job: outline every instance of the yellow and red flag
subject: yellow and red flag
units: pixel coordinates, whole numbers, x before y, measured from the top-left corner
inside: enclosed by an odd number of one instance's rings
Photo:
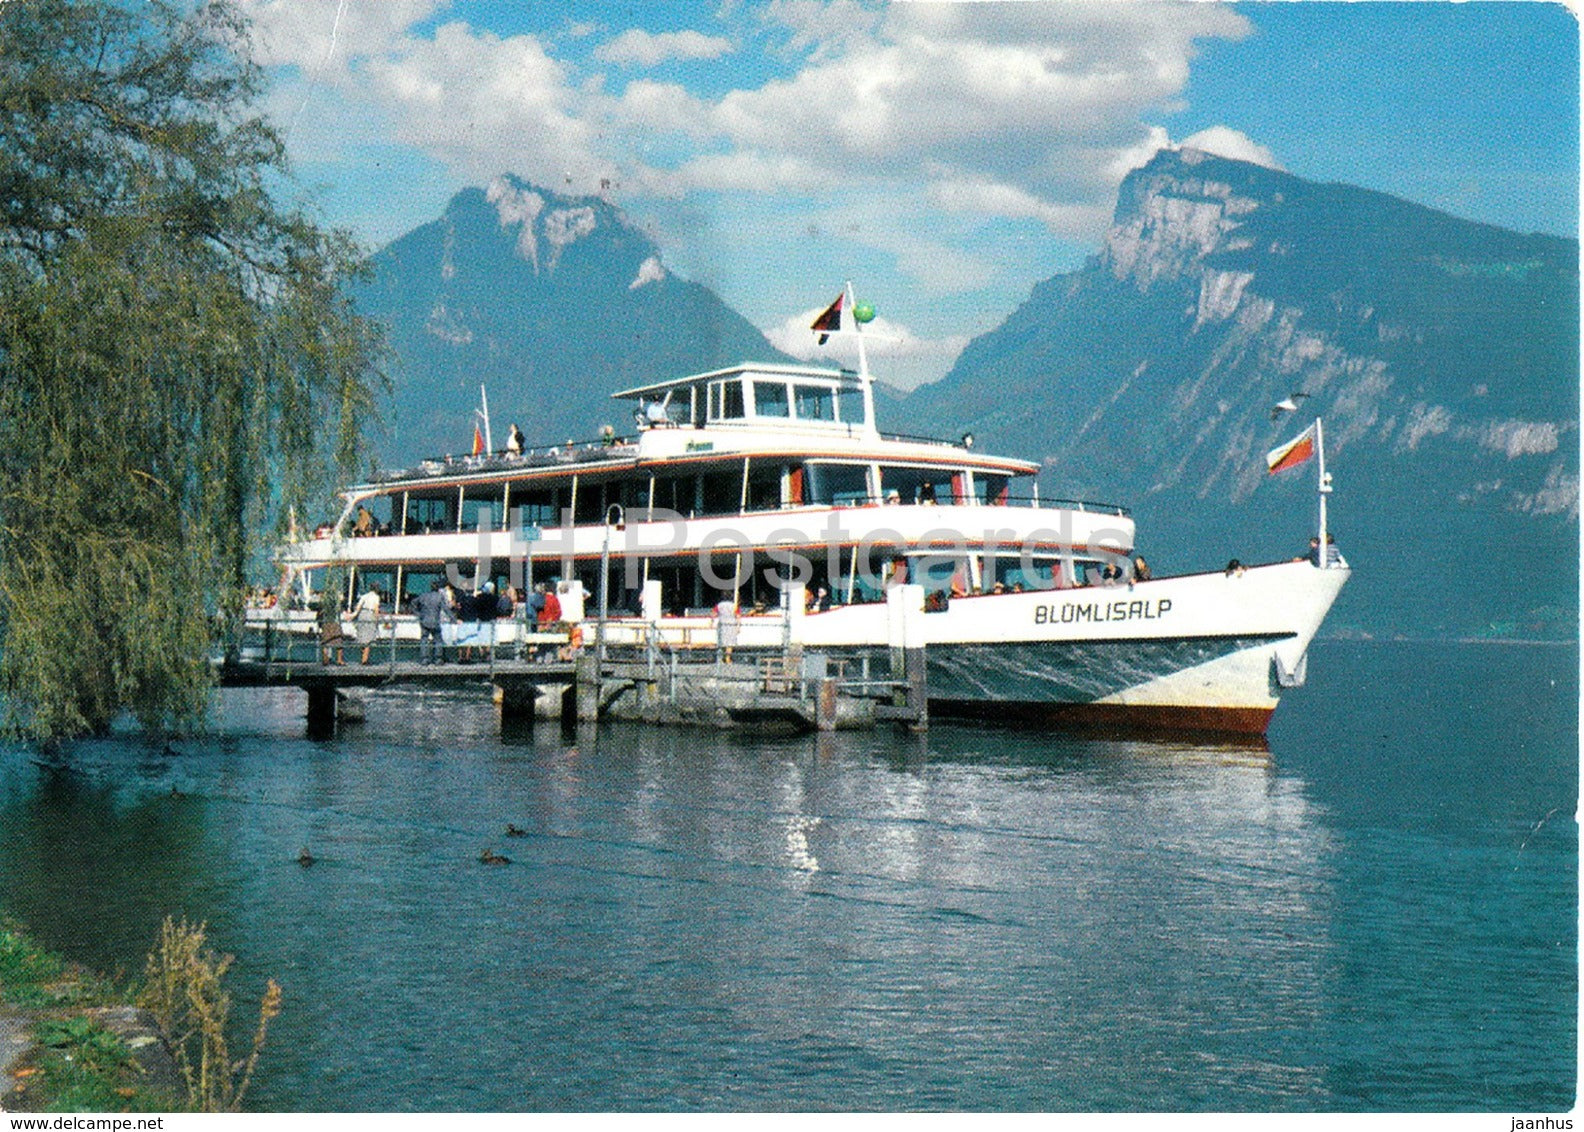
[[[485,453],[485,441],[480,427],[476,424],[472,447],[472,455],[477,456]]]

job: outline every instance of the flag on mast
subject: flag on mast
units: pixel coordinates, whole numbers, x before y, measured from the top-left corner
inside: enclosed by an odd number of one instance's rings
[[[811,325],[811,329],[820,333],[818,344],[823,346],[828,340],[831,333],[841,331],[841,314],[845,296],[845,290],[835,300]]]
[[[1317,423],[1312,423],[1309,427],[1292,440],[1268,452],[1267,461],[1269,473],[1273,474],[1299,465],[1311,459],[1315,455]]]
[[[476,456],[484,454],[485,450],[485,441],[480,427],[476,422],[472,448],[472,455]]]

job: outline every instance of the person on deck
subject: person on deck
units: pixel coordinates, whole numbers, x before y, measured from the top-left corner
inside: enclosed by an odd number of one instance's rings
[[[458,663],[472,663],[474,642],[479,633],[478,625],[479,619],[477,597],[475,593],[460,591],[456,595],[453,608],[457,623],[457,642],[459,646]]]
[[[511,456],[522,456],[525,446],[525,437],[515,421],[511,426],[506,445],[506,453]]]
[[[1151,571],[1145,560],[1141,556],[1135,558],[1133,565],[1132,576],[1134,582],[1142,582],[1151,580]]]
[[[545,586],[542,582],[530,589],[522,603],[528,631],[536,631],[539,626],[540,617],[545,605]]]
[[[732,653],[738,641],[739,625],[739,614],[737,606],[732,596],[727,594],[716,604],[715,613],[717,624],[717,657],[729,665],[732,659]]]
[[[336,664],[344,664],[343,646],[344,634],[341,626],[339,604],[333,595],[326,593],[321,597],[317,621],[320,635],[321,653],[321,663],[325,665]],[[335,654],[334,662],[330,659],[332,648]]]
[[[475,615],[480,625],[480,642],[483,659],[488,660],[492,658],[495,638],[495,624],[498,614],[498,598],[494,591],[494,583],[486,580],[474,598]]]
[[[356,510],[356,518],[352,533],[356,537],[363,537],[372,536],[378,532],[371,512],[363,504],[359,504]]]
[[[381,601],[379,592],[371,587],[361,595],[354,609],[356,641],[362,650],[360,662],[363,666],[369,664],[371,651],[377,635]]]
[[[555,627],[561,620],[561,607],[559,599],[553,588],[541,585],[542,598],[537,615],[538,627],[541,632],[555,631]]]
[[[417,615],[420,628],[420,664],[435,664],[437,657],[443,659],[443,646],[441,634],[442,619],[446,604],[441,581],[437,578],[433,583],[430,590],[417,596],[412,603],[413,612]]]

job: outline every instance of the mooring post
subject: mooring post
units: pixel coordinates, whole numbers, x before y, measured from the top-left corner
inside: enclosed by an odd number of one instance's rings
[[[904,669],[906,682],[905,704],[911,716],[909,724],[910,729],[920,731],[928,729],[926,649],[922,647],[905,649]]]
[[[823,732],[834,731],[837,725],[838,701],[838,688],[837,679],[830,677],[823,677],[816,682],[815,701],[816,729]]]
[[[928,727],[924,620],[925,590],[919,584],[901,584],[887,592],[888,610],[888,639],[892,660],[892,680],[901,679],[902,686],[894,695],[894,702],[903,708],[910,728],[922,730]]]
[[[597,656],[582,654],[577,657],[575,664],[576,696],[576,717],[579,722],[596,722],[599,714],[600,684],[600,668]]]
[[[495,697],[499,705],[501,728],[507,729],[525,722],[531,724],[535,716],[536,689],[531,683],[520,680],[508,680],[495,685]]]

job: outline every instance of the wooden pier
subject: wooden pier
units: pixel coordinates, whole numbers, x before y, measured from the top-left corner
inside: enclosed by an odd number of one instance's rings
[[[475,661],[424,663],[392,645],[384,658],[372,654],[370,663],[321,664],[316,641],[297,641],[279,654],[260,656],[247,649],[218,665],[218,680],[223,687],[299,687],[306,693],[309,734],[332,735],[359,692],[404,687],[490,692],[504,726],[540,718],[591,722],[614,717],[656,724],[701,724],[726,727],[773,724],[803,730],[835,730],[897,723],[919,731],[928,725],[923,650],[912,650],[888,664],[884,659],[859,664],[814,653],[740,655],[731,663],[709,654],[698,658],[675,652],[607,656],[602,664],[594,650],[585,649],[572,659],[502,656]]]
[[[398,639],[395,620],[385,621],[383,635],[367,647],[368,664],[357,663],[365,648],[346,639],[324,646],[307,623],[269,622],[244,635],[217,666],[218,681],[225,687],[296,686],[307,692],[309,734],[332,734],[359,691],[398,687],[490,689],[504,725],[534,718],[591,722],[606,718],[722,726],[774,724],[809,730],[863,728],[891,722],[919,731],[928,727],[922,586],[902,585],[888,592],[889,645],[859,649],[805,649],[795,644],[789,615],[781,648],[722,648],[714,625],[700,642],[690,634],[641,633],[639,643],[611,643],[603,620],[591,620],[592,645],[579,634],[521,631],[498,643],[454,645],[427,652],[418,640]],[[801,587],[795,588],[787,609],[802,609]],[[334,657],[354,663],[323,663]]]

